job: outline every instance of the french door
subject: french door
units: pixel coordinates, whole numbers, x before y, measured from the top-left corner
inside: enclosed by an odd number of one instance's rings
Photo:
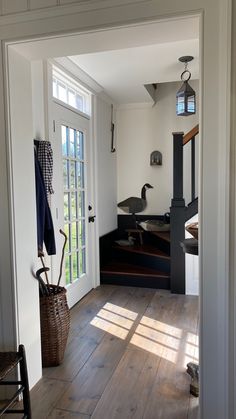
[[[52,206],[55,213],[57,232],[61,228],[66,234],[68,239],[66,244],[63,270],[62,283],[67,289],[67,293],[69,308],[75,304],[94,287],[94,266],[96,265],[93,239],[95,240],[94,216],[93,204],[94,200],[92,194],[92,158],[90,134],[90,123],[89,119],[58,104],[53,103],[54,127],[54,160],[56,161],[54,173],[55,194],[53,198]],[[53,282],[55,283],[60,264],[60,260],[63,243],[63,236],[57,233],[56,236],[57,252],[57,256],[53,258],[52,265]]]

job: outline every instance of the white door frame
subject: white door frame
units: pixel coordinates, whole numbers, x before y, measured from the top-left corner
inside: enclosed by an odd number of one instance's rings
[[[92,281],[94,289],[100,285],[100,275],[99,252],[98,220],[99,216],[98,209],[98,203],[97,196],[96,192],[98,188],[98,181],[96,161],[97,159],[97,148],[95,142],[94,127],[94,123],[96,116],[95,112],[96,112],[93,102],[94,100],[94,93],[91,93],[91,106],[90,129],[90,137],[92,145],[90,149],[90,154],[89,158],[93,168],[90,181],[92,182],[90,186],[93,199],[94,207],[93,209],[96,213],[96,220],[94,224],[94,240],[92,244],[93,249],[92,251],[94,256],[92,269],[93,275]],[[49,138],[54,138],[53,108],[52,83],[52,63],[60,68],[66,73],[68,72],[67,67],[52,60],[49,60],[44,66],[46,90],[47,102],[46,100],[47,105],[45,110],[46,112],[46,118],[48,122],[48,132]],[[73,111],[68,105],[64,104],[65,108],[67,108]],[[54,214],[54,219],[56,219],[56,214]],[[74,111],[79,114],[81,112]]]
[[[86,243],[86,274],[88,274],[88,278],[82,277],[70,285],[71,289],[67,294],[69,307],[73,306],[93,288],[95,288],[99,283],[99,278],[95,269],[99,261],[95,260],[97,254],[94,250],[97,245],[97,237],[94,223],[88,224],[88,216],[91,215],[88,210],[88,205],[92,205],[94,214],[95,208],[95,199],[93,195],[93,183],[95,179],[93,164],[93,151],[94,146],[91,134],[91,120],[93,116],[92,114],[90,119],[86,116],[81,114],[75,110],[69,109],[69,107],[58,101],[53,101],[52,107],[53,111],[53,119],[55,122],[55,131],[53,137],[52,136],[54,142],[59,140],[58,125],[65,124],[82,131],[85,133],[86,150],[85,159],[85,185],[89,193],[89,199],[86,195],[85,204],[85,208],[86,230],[87,234]],[[58,197],[55,203],[52,196],[52,209],[57,219],[57,223],[59,218],[59,226],[64,220],[64,214],[57,214],[63,207],[63,200],[61,204],[62,208],[58,208]],[[58,156],[58,150],[61,150],[61,142],[58,146],[54,143],[54,150],[57,149],[57,154],[55,157],[57,161],[62,159],[61,152]],[[57,184],[58,193],[62,199],[63,197],[63,182],[62,185]],[[77,288],[79,283],[83,284],[83,290],[75,290],[75,295],[73,295],[72,289]],[[60,257],[57,256],[57,264],[59,268]],[[58,253],[60,252],[58,248]]]
[[[130,24],[168,17],[180,16],[187,13],[199,13],[200,10],[203,37],[202,42],[202,53],[204,58],[202,64],[202,79],[204,90],[202,98],[202,114],[200,120],[202,143],[201,192],[200,212],[202,227],[200,234],[201,248],[201,268],[200,272],[202,293],[201,304],[201,349],[200,353],[202,365],[201,384],[201,419],[217,419],[228,418],[228,384],[229,380],[228,337],[229,321],[228,316],[230,304],[228,295],[229,279],[228,269],[229,247],[229,222],[228,218],[229,208],[229,123],[230,71],[225,72],[224,67],[230,68],[230,44],[231,0],[221,1],[219,14],[217,14],[214,2],[199,0],[172,2],[157,2],[151,0],[147,2],[136,1],[126,8],[121,1],[118,10],[115,3],[110,8],[109,17],[101,8],[101,14],[97,13],[100,5],[96,5],[97,9],[87,11],[86,20],[82,12],[72,15],[68,23],[63,19],[63,29],[61,29],[62,21],[59,16],[50,15],[50,19],[41,26],[41,21],[37,22],[37,17],[26,25],[16,19],[14,29],[9,25],[3,28],[2,35],[2,52],[3,68],[7,69],[7,60],[6,56],[7,42],[13,37],[19,41],[25,39],[55,32],[59,34],[73,29],[82,30],[86,27],[96,29],[107,27]],[[0,207],[3,223],[0,224],[0,232],[7,232],[11,242],[5,242],[5,252],[0,256],[1,276],[7,276],[12,279],[11,291],[4,289],[2,281],[1,286],[2,315],[6,320],[10,306],[13,318],[16,304],[15,299],[17,293],[13,292],[15,281],[15,276],[11,266],[15,266],[13,250],[14,246],[14,198],[11,193],[11,140],[8,122],[5,127],[4,121],[8,121],[9,113],[9,108],[7,82],[7,71],[5,70],[5,83],[1,80],[0,90],[5,101],[1,98],[0,107],[0,128],[1,138],[7,138],[7,143],[1,144],[0,157],[3,184],[0,189],[0,193],[7,193],[8,201]],[[220,22],[219,35],[219,48],[217,52],[211,49],[215,46],[214,31],[214,26],[218,24],[218,17]],[[215,140],[217,149],[215,162],[207,160],[210,156],[209,148]],[[214,203],[211,204],[209,195],[212,185],[214,189],[216,205],[215,209],[219,207],[219,213],[214,213]],[[210,161],[212,172],[216,177],[212,182],[209,178],[203,185],[202,180],[207,175]],[[212,118],[211,113],[213,109],[219,117],[219,123],[215,129],[211,123]],[[211,68],[210,61],[215,57],[219,57],[215,67],[219,69],[219,74]],[[218,88],[220,93],[220,99],[214,104],[214,91]],[[16,330],[13,330],[11,341],[15,341]],[[215,260],[216,266],[209,266],[210,260]],[[1,65],[0,76],[3,76]],[[206,201],[209,208],[205,209]],[[208,214],[210,207],[212,212]],[[206,233],[208,227],[210,232]],[[14,19],[9,22],[13,23]]]

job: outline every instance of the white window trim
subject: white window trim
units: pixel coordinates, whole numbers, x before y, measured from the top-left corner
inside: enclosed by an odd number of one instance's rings
[[[57,104],[65,108],[66,108],[71,111],[89,120],[91,119],[91,116],[73,107],[65,102],[62,101],[58,99],[53,96],[52,97],[52,101]]]
[[[91,112],[91,99],[92,93],[82,85],[78,79],[74,76],[68,73],[67,69],[63,69],[56,64],[52,63],[52,79],[51,92],[53,100],[59,101],[59,103],[65,104],[71,110],[75,110],[84,116],[90,116]],[[69,103],[58,98],[53,95],[53,81],[54,77],[57,81],[57,83],[60,83],[65,86],[68,97],[68,90],[70,89],[74,91],[74,92],[82,97],[85,105],[86,112],[79,109],[69,104]]]

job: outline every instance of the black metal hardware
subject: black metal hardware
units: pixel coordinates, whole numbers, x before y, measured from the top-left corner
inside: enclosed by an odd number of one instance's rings
[[[114,153],[116,150],[114,146],[114,132],[115,126],[113,122],[113,105],[111,105],[111,153]]]
[[[88,210],[91,211],[92,210],[92,206],[90,205],[88,205]]]
[[[88,217],[88,221],[89,223],[93,222],[94,224],[96,215],[92,216],[90,216]]]
[[[188,67],[188,62],[192,60],[194,58],[191,56],[185,56],[178,59],[185,64],[185,66],[184,70],[181,75],[181,79],[183,82],[182,86],[181,86],[176,95],[176,112],[177,116],[186,116],[191,115],[196,113],[196,96],[195,92],[189,84],[188,81],[189,81],[191,77],[191,72],[188,70],[187,65]]]

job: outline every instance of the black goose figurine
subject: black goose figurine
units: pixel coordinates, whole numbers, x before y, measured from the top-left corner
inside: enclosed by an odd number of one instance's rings
[[[140,213],[141,212],[146,208],[147,204],[146,195],[146,191],[151,188],[154,188],[148,183],[147,183],[142,187],[141,194],[141,198],[137,197],[130,197],[118,203],[117,206],[125,212],[133,215],[135,219],[135,224],[137,227],[136,218],[136,213]]]

